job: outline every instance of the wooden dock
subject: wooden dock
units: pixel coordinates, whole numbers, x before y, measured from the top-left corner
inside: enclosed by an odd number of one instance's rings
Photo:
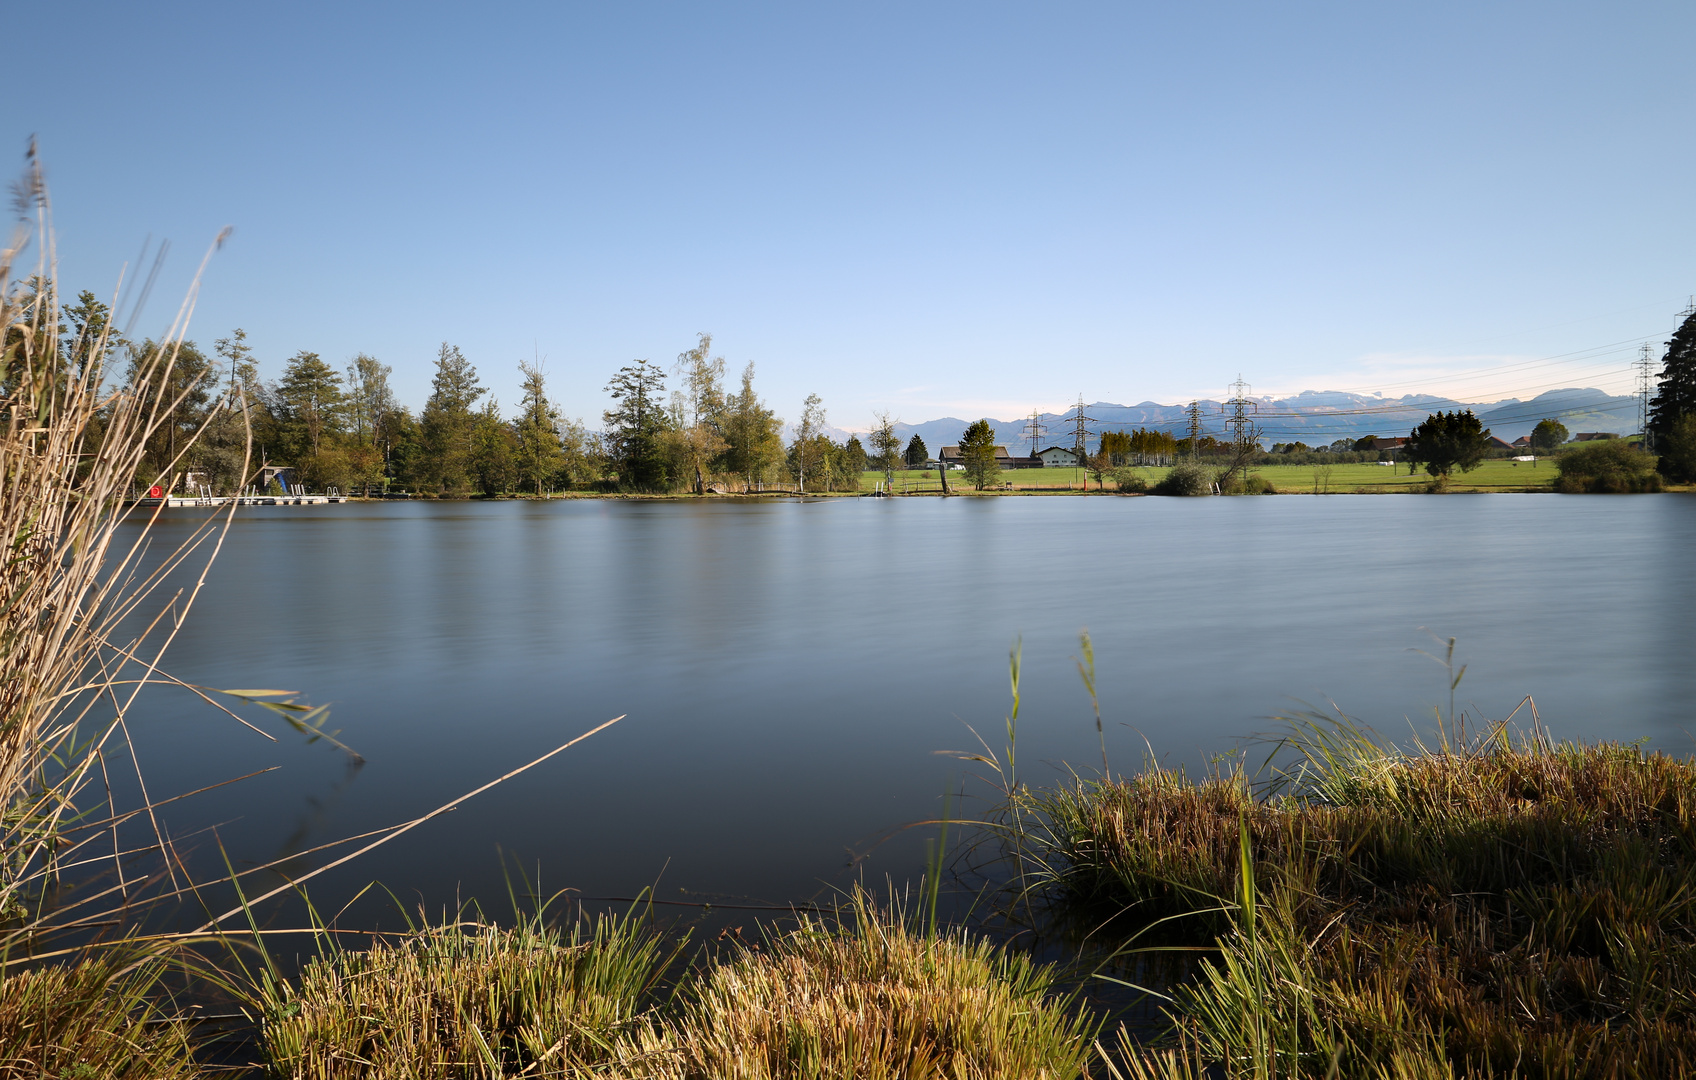
[[[155,498],[142,497],[133,501],[132,505],[147,508],[162,506],[174,508],[183,507],[215,508],[229,505],[232,501],[242,506],[287,505],[315,505],[346,502],[351,498],[346,495],[266,495],[216,497],[174,496]]]

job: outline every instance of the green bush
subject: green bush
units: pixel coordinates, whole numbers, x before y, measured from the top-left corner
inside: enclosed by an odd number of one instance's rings
[[[1575,448],[1561,455],[1556,461],[1559,474],[1554,490],[1565,493],[1625,493],[1658,491],[1662,489],[1661,476],[1655,472],[1656,461],[1654,456],[1623,440],[1612,439],[1594,442]]]
[[[1146,493],[1149,487],[1147,481],[1138,469],[1127,466],[1114,469],[1110,475],[1118,490],[1122,493]]]
[[[1149,494],[1161,496],[1202,496],[1211,494],[1213,482],[1211,470],[1194,461],[1181,461],[1171,469],[1168,475],[1151,488]]]

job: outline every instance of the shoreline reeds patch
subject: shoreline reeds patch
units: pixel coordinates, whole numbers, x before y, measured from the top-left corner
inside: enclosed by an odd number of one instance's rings
[[[827,1077],[989,1080],[1006,1077],[1077,1078],[1094,1059],[1099,1024],[1056,988],[1055,971],[963,931],[929,933],[859,894],[837,922],[803,916],[798,927],[714,959],[703,957],[667,984],[678,954],[634,917],[602,917],[585,933],[565,934],[534,925],[504,931],[479,924],[452,924],[361,952],[333,952],[309,963],[297,981],[273,983],[263,1001],[265,1055],[273,1075],[300,1078],[609,1076],[648,1080],[807,1080]]]
[[[1065,902],[1120,913],[1119,920],[1147,924],[1163,917],[1219,950],[1173,991],[1173,1035],[1166,1046],[1127,1047],[1129,1075],[1322,1076],[1481,1075],[1562,1077],[1679,1075],[1696,1068],[1696,764],[1628,744],[1553,744],[1539,733],[1514,739],[1500,726],[1483,739],[1402,753],[1349,724],[1300,720],[1286,744],[1299,761],[1258,787],[1239,768],[1196,780],[1156,767],[1135,776],[1086,782],[1029,796],[1039,820],[1040,865]]]

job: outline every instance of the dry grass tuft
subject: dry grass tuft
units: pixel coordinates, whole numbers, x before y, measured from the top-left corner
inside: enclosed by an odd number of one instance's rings
[[[201,1075],[190,1054],[187,1024],[149,1003],[152,971],[145,969],[120,975],[116,956],[110,955],[78,965],[20,971],[0,978],[0,1078],[50,1077],[56,1080],[173,1080]]]
[[[603,918],[585,936],[566,938],[535,925],[508,932],[469,924],[432,930],[362,953],[339,953],[311,963],[295,985],[281,986],[264,1001],[266,1050],[275,1074],[305,1080],[334,1077],[557,1077],[594,1075],[652,1080],[773,1080],[1078,1077],[1093,1058],[1094,1023],[1053,992],[1052,973],[1017,955],[961,934],[925,935],[878,911],[860,896],[849,925],[834,928],[808,919],[795,931],[693,971],[671,997],[658,994],[661,975],[674,957],[634,921]]]
[[[567,935],[535,923],[508,930],[472,923],[433,928],[360,952],[334,952],[309,964],[295,983],[275,983],[262,997],[265,1049],[275,1074],[296,1078],[524,1076],[567,1076],[616,1059],[621,1045],[650,1006],[660,976],[675,954],[633,919],[604,917]]]
[[[677,1049],[673,1064],[648,1075],[683,1078],[712,1077],[763,1080],[839,1077],[866,1080],[1080,1076],[1091,1059],[1094,1023],[1054,993],[1052,973],[1025,958],[959,932],[930,937],[877,910],[862,896],[855,898],[853,924],[836,930],[808,920],[795,932],[773,940],[769,951],[751,951],[712,970],[667,1040]]]

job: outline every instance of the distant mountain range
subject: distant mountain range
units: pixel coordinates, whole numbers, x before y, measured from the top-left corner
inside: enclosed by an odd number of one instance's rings
[[[1405,436],[1432,412],[1470,408],[1495,435],[1509,441],[1529,433],[1542,418],[1555,418],[1573,432],[1610,432],[1623,435],[1637,432],[1637,397],[1610,395],[1593,387],[1552,390],[1525,401],[1513,398],[1485,403],[1469,403],[1424,394],[1390,398],[1333,391],[1307,391],[1290,398],[1254,398],[1254,417],[1265,444],[1300,441],[1312,446],[1327,445],[1340,438],[1357,439],[1368,435]],[[1095,447],[1100,432],[1144,427],[1170,431],[1181,438],[1188,435],[1187,407],[1144,402],[1136,405],[1097,402],[1086,406],[1090,446]],[[903,445],[917,432],[933,457],[941,446],[956,444],[972,420],[947,417],[915,424],[896,423]],[[996,441],[1016,453],[1030,453],[1027,418],[1006,420],[984,417],[996,431]],[[1074,437],[1066,414],[1044,413],[1039,422],[1047,428],[1038,449],[1051,445],[1073,446]],[[1227,403],[1205,399],[1200,403],[1203,434],[1226,438]]]

